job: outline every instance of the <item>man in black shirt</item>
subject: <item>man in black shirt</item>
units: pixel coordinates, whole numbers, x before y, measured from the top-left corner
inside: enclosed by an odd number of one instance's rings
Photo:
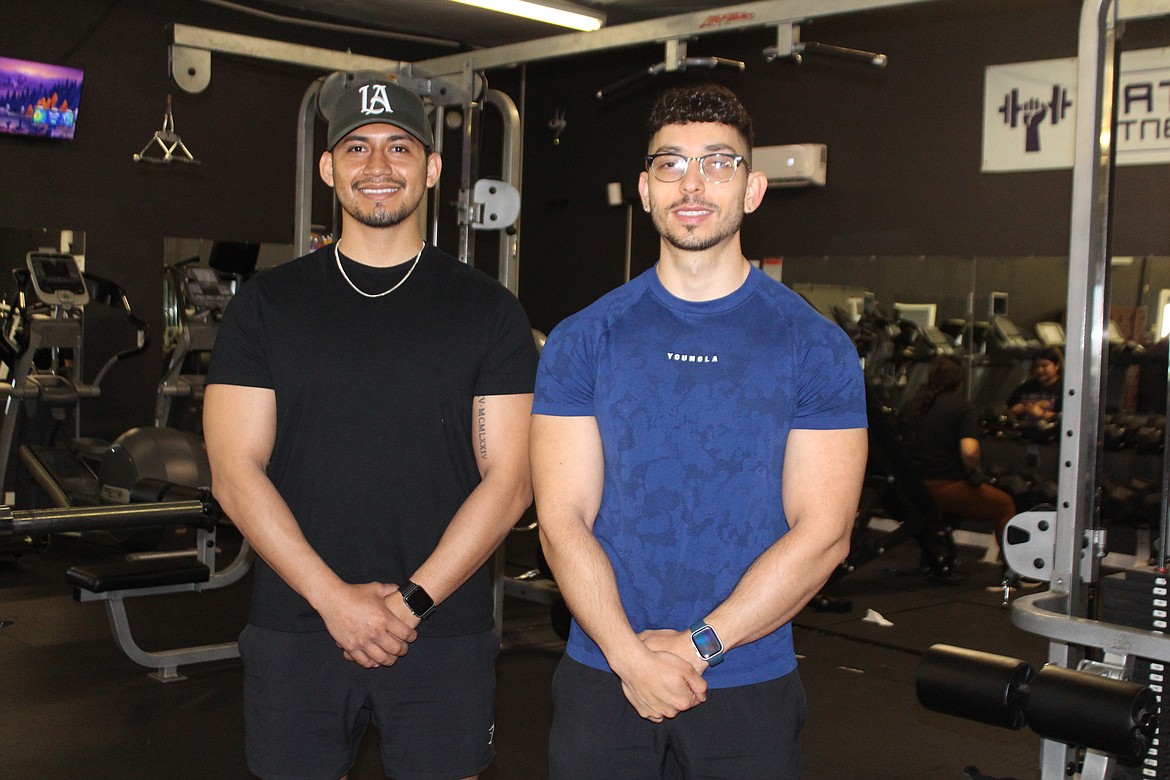
[[[245,726],[249,768],[262,778],[345,776],[369,720],[379,727],[385,771],[397,779],[476,777],[492,759],[494,662],[498,648],[486,562],[531,500],[526,443],[537,353],[527,320],[516,298],[494,280],[424,242],[418,206],[441,172],[424,106],[418,96],[388,80],[349,84],[334,103],[319,175],[335,192],[343,211],[340,241],[257,276],[242,287],[225,314],[215,347],[205,401],[205,432],[216,498],[259,555],[249,622],[239,642],[245,673]]]

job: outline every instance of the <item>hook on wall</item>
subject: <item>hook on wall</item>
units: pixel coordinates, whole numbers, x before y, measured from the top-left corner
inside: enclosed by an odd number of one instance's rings
[[[560,135],[567,126],[564,109],[559,109],[554,112],[554,117],[548,121],[548,126],[553,132],[553,145],[559,145],[560,141]]]

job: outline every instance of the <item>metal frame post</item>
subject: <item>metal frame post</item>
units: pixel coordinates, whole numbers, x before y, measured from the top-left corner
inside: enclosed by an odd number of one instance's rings
[[[1054,556],[1050,592],[1044,596],[1045,608],[1069,619],[1084,618],[1087,609],[1082,583],[1082,555],[1094,555],[1082,545],[1087,529],[1097,524],[1096,484],[1100,458],[1099,434],[1101,425],[1102,391],[1107,358],[1110,192],[1112,161],[1112,99],[1114,88],[1114,26],[1111,20],[1112,0],[1084,0],[1080,22],[1078,48],[1078,107],[1072,195],[1067,313],[1068,344],[1082,346],[1066,355]],[[1066,777],[1076,758],[1073,747],[1044,739],[1041,750],[1041,767],[1044,780]],[[1084,658],[1084,648],[1050,632],[1048,662],[1073,669]],[[1023,616],[1032,603],[1017,604],[1012,619],[1019,624],[1028,622]],[[1096,580],[1098,568],[1095,557],[1090,561],[1089,580]],[[1093,645],[1106,639],[1102,634]]]
[[[312,193],[316,170],[312,142],[315,132],[317,109],[317,100],[323,79],[317,79],[310,85],[301,101],[298,118],[297,158],[295,184],[294,239],[294,258],[308,253],[312,223]]]
[[[499,111],[503,120],[503,143],[501,163],[501,172],[504,180],[522,193],[522,152],[521,121],[519,111],[514,101],[504,92],[490,88],[485,95],[485,102]],[[499,263],[497,279],[515,295],[519,295],[519,259],[520,217],[511,229],[500,230]]]

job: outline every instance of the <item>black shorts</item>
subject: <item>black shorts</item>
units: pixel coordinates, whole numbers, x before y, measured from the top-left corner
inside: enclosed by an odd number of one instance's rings
[[[467,636],[416,639],[407,653],[392,666],[368,669],[346,660],[328,632],[299,633],[276,631],[248,624],[238,642],[244,669],[245,739],[249,770],[266,780],[338,780],[350,770],[365,729],[371,720],[380,733],[384,772],[398,780],[454,780],[479,774],[493,758],[495,674],[494,667],[500,644],[493,631]]]
[[[640,717],[624,696],[618,676],[588,667],[564,656],[553,678],[554,715],[550,740],[550,780],[634,780],[707,778],[733,780],[797,780],[800,776],[800,733],[806,717],[805,695],[797,672],[759,684],[708,690],[707,701],[657,725]]]

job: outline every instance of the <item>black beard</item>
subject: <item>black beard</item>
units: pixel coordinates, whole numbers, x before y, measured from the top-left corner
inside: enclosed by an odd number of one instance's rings
[[[417,202],[402,204],[398,210],[388,210],[382,205],[375,206],[373,211],[367,212],[359,210],[350,204],[342,203],[342,208],[360,223],[368,227],[381,228],[393,227],[399,224],[412,215],[418,208],[422,200],[421,195]],[[394,185],[401,188],[405,187],[405,182],[392,181]],[[355,192],[359,185],[355,182],[353,186]],[[357,195],[355,194],[353,203],[357,203]]]
[[[678,237],[672,234],[660,231],[660,235],[669,244],[677,249],[689,251],[704,251],[715,246],[725,239],[727,236],[719,235],[713,235],[702,239],[693,237],[689,230],[684,236]]]
[[[727,225],[725,230],[703,237],[695,236],[692,228],[686,228],[686,232],[681,236],[673,234],[667,231],[664,225],[660,223],[660,219],[656,210],[652,210],[651,215],[652,220],[661,237],[669,244],[678,249],[686,251],[704,251],[718,245],[731,236],[738,232],[742,224],[742,214],[738,215],[732,224]]]
[[[379,206],[372,212],[361,212],[355,211],[349,213],[360,223],[369,227],[379,228],[392,227],[398,225],[413,213],[415,209],[400,209],[396,211],[389,211]]]

